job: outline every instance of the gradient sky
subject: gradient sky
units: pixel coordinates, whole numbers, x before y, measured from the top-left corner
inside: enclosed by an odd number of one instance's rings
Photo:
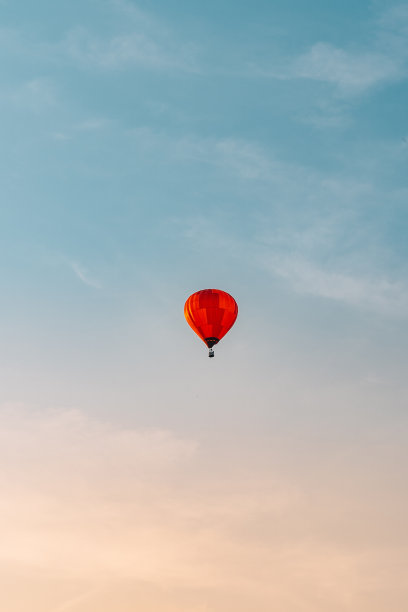
[[[0,167],[1,182],[0,233],[2,299],[0,303],[0,609],[11,612],[405,612],[408,608],[408,449],[407,321],[408,317],[408,4],[381,1],[209,0],[117,0],[23,1],[0,0]],[[240,308],[237,324],[217,347],[214,360],[183,319],[184,301],[195,291],[213,286],[233,294]]]

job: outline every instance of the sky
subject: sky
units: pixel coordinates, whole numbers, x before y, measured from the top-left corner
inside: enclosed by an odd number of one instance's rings
[[[408,492],[408,384],[406,375],[408,300],[408,3],[385,1],[217,0],[73,0],[69,2],[0,0],[0,271],[2,290],[0,329],[0,608],[9,612],[253,612],[406,612],[408,597]],[[191,293],[204,288],[220,288],[232,294],[240,307],[236,325],[215,349],[214,360],[183,318],[184,302]]]

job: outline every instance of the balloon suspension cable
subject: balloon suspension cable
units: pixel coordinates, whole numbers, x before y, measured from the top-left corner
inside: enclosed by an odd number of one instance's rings
[[[209,350],[209,357],[212,358],[214,357],[214,351],[211,347]]]

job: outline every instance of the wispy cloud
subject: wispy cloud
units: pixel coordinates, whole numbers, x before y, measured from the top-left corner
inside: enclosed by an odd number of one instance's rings
[[[70,30],[61,44],[61,51],[81,66],[106,70],[122,70],[132,68],[141,68],[157,70],[176,70],[190,72],[197,72],[197,64],[194,58],[196,49],[193,43],[185,42],[178,39],[174,32],[157,18],[125,0],[112,0],[108,3],[116,24],[106,36],[102,37],[95,34],[91,28],[83,26]]]
[[[95,69],[113,71],[132,69],[163,70],[181,71],[191,73],[199,70],[196,59],[197,47],[193,41],[182,41],[172,29],[153,15],[124,0],[111,0],[105,3],[105,9],[110,18],[105,29],[105,33],[101,35],[92,23],[83,23],[74,27],[68,27],[58,42],[37,37],[35,31],[11,28],[0,29],[0,46],[9,55],[35,57],[45,65],[73,63],[81,69]]]
[[[179,230],[195,249],[206,248],[211,244],[212,248],[260,267],[289,284],[296,292],[313,295],[345,303],[353,307],[390,316],[406,316],[408,311],[408,285],[406,281],[406,266],[382,232],[381,221],[377,221],[373,211],[382,211],[384,200],[398,209],[402,196],[397,189],[394,194],[373,179],[365,180],[343,171],[336,174],[323,173],[301,165],[282,162],[257,144],[233,139],[200,141],[184,140],[172,146],[173,155],[190,159],[198,159],[222,174],[224,181],[234,181],[237,192],[257,194],[253,207],[244,212],[247,223],[246,231],[238,235],[230,230],[230,219],[212,209],[208,217],[197,215],[179,220]]]
[[[258,261],[275,275],[284,279],[298,292],[335,300],[361,309],[386,315],[406,317],[408,312],[408,284],[402,281],[392,281],[385,277],[368,278],[351,272],[336,271],[336,267],[328,268],[321,262],[313,261],[294,255],[276,255],[265,251]]]
[[[252,67],[256,74],[287,80],[298,79],[307,79],[317,81],[331,85],[339,98],[348,98],[356,96],[365,92],[376,86],[389,82],[405,79],[407,75],[408,46],[406,34],[408,30],[408,16],[406,5],[397,5],[382,13],[373,26],[371,45],[367,43],[363,45],[356,43],[345,48],[337,47],[327,41],[318,41],[297,57],[289,58],[281,58],[277,66],[269,68],[257,66]]]
[[[75,261],[68,261],[69,265],[78,279],[83,283],[88,286],[97,289],[101,289],[101,283],[92,277],[86,269],[82,265]]]
[[[339,99],[355,97],[381,84],[404,79],[407,73],[405,57],[396,57],[380,50],[349,50],[337,47],[329,43],[320,41],[297,57],[281,61],[281,67],[273,68],[263,68],[255,65],[251,68],[256,75],[283,80],[291,80],[306,79],[326,83],[334,88],[334,92]]]
[[[191,53],[178,48],[176,44],[160,42],[152,36],[138,30],[124,34],[115,35],[103,39],[84,28],[77,28],[69,33],[63,43],[62,48],[70,58],[83,67],[96,68],[111,70],[121,70],[134,67],[162,70],[172,69],[193,72],[197,70],[191,57]]]
[[[109,123],[107,119],[100,117],[92,117],[82,121],[74,126],[75,130],[82,132],[91,132],[95,131],[100,130],[106,127],[108,123]]]
[[[336,86],[338,93],[344,96],[359,94],[382,82],[394,80],[403,76],[402,68],[396,60],[381,53],[369,52],[355,53],[337,48],[330,44],[321,42],[316,44],[292,63],[291,70],[292,77],[309,79],[326,82]]]
[[[408,7],[406,3],[399,4],[397,3],[388,7],[385,11],[380,14],[377,21],[378,27],[377,38],[378,36],[378,45],[387,50],[389,54],[402,60],[407,59],[408,55]]]
[[[276,235],[269,246],[265,246],[263,232],[258,225],[260,233],[251,240],[237,237],[223,227],[221,218],[218,227],[203,217],[184,219],[184,237],[192,242],[193,248],[198,249],[205,247],[222,252],[232,258],[263,269],[276,278],[280,278],[294,291],[300,294],[313,296],[335,301],[363,311],[370,312],[386,316],[406,318],[408,313],[408,285],[404,272],[400,271],[396,279],[383,268],[364,264],[364,242],[360,249],[351,251],[345,260],[338,252],[341,248],[341,238],[342,230],[328,235],[326,248],[319,244],[320,232],[319,227],[309,227],[304,235],[300,232],[292,232],[289,228],[282,230],[281,222],[275,217]],[[313,246],[312,251],[308,245],[310,240]],[[361,270],[361,263],[366,270]]]
[[[405,80],[408,74],[408,19],[406,5],[394,5],[371,21],[371,37],[361,42],[357,40],[339,47],[326,40],[319,40],[296,55],[290,56],[278,53],[268,64],[264,61],[248,63],[249,75],[291,82],[300,88],[308,103],[295,115],[299,122],[312,125],[319,129],[344,128],[351,124],[353,106],[360,103],[362,97],[388,85]],[[317,83],[315,88],[307,90],[304,85],[305,81]]]
[[[13,87],[5,87],[0,93],[0,102],[2,101],[12,105],[16,108],[35,113],[39,113],[47,111],[51,108],[56,106],[58,100],[56,88],[50,79],[39,78],[35,78],[23,82]]]

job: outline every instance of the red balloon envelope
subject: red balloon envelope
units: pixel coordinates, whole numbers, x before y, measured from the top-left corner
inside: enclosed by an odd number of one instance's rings
[[[186,301],[184,309],[185,318],[190,326],[207,345],[210,350],[209,356],[213,357],[212,347],[225,335],[234,324],[238,314],[238,307],[233,297],[224,291],[215,289],[205,289],[192,294]]]

